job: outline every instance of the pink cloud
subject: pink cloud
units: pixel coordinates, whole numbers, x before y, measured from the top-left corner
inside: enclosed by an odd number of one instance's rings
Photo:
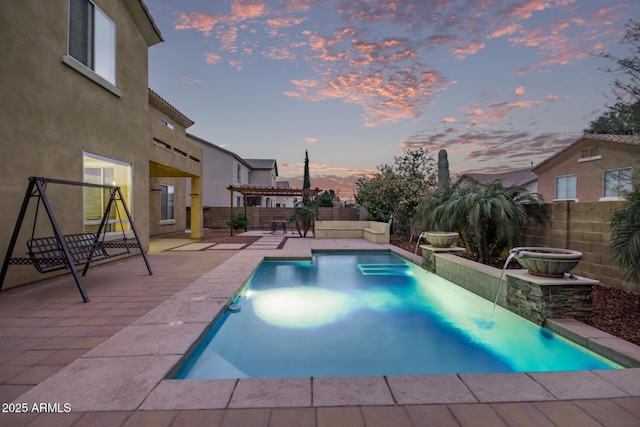
[[[240,20],[255,18],[259,17],[265,13],[266,6],[264,2],[260,0],[233,0],[231,6],[232,15],[237,19]]]
[[[471,40],[466,46],[462,47],[455,48],[453,51],[454,56],[459,60],[463,59],[467,56],[472,55],[479,51],[481,49],[485,47],[484,41],[476,40]]]
[[[519,24],[515,23],[513,23],[500,28],[498,28],[488,35],[489,38],[496,38],[501,37],[506,35],[510,35],[514,34],[521,28]]]
[[[210,64],[215,64],[219,62],[222,58],[220,55],[212,53],[206,53],[202,56],[204,56],[205,62],[206,62]]]
[[[539,12],[553,7],[564,6],[574,2],[571,0],[560,0],[556,1],[542,0],[525,0],[525,1],[508,6],[501,14],[503,18],[514,18],[520,20],[525,20],[531,17],[534,12]]]
[[[290,49],[285,47],[281,48],[278,48],[274,46],[270,46],[267,50],[262,52],[262,55],[267,58],[275,60],[291,60],[297,57]]]
[[[268,25],[274,28],[284,28],[296,26],[300,24],[306,20],[306,18],[276,18],[272,19],[267,19],[266,21]]]
[[[193,12],[191,13],[181,13],[173,28],[177,30],[194,29],[203,33],[205,37],[210,36],[211,32],[215,25],[223,19],[220,15]]]
[[[180,14],[175,24],[175,30],[193,29],[208,37],[215,35],[217,46],[212,47],[209,39],[204,60],[212,64],[222,63],[240,69],[250,63],[246,58],[257,54],[269,59],[285,61],[307,61],[309,73],[291,81],[293,87],[284,95],[310,101],[336,99],[361,106],[365,125],[372,126],[419,118],[439,93],[454,83],[439,71],[442,64],[453,59],[461,60],[469,56],[480,54],[485,47],[504,42],[527,50],[532,60],[516,73],[520,75],[535,71],[546,71],[558,66],[574,63],[588,56],[586,52],[605,48],[612,42],[613,28],[605,28],[618,20],[623,7],[616,3],[597,10],[592,7],[578,8],[574,0],[516,0],[510,3],[474,0],[433,0],[422,2],[411,0],[391,0],[384,2],[368,0],[297,0],[281,1],[251,0],[231,0],[216,8],[228,9],[217,14],[193,12]],[[529,107],[518,103],[495,103],[491,105],[477,105],[466,109],[467,120],[459,124],[481,129],[496,121],[506,121],[513,110]],[[339,18],[338,24],[316,25],[311,19],[324,15]],[[515,96],[524,96],[523,86],[515,90]],[[570,14],[553,14],[553,9],[561,9]],[[567,16],[564,21],[558,21],[558,16]]]

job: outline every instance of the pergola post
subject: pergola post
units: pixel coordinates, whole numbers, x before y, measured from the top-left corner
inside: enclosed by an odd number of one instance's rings
[[[246,233],[247,229],[248,220],[247,203],[247,197],[245,193],[243,199],[244,210],[245,222],[244,230]]]
[[[230,236],[233,236],[233,196],[234,192],[230,187],[230,214],[229,218],[230,232]]]

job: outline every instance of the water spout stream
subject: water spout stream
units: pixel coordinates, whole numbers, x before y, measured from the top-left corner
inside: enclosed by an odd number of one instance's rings
[[[514,249],[510,250],[509,255],[503,267],[503,269],[499,279],[496,294],[494,301],[493,309],[495,312],[495,309],[497,302],[501,285],[503,277],[507,268],[507,267],[512,259],[519,253],[519,250]]]
[[[417,264],[417,252],[420,242],[420,241],[423,237],[423,233],[421,233],[418,237],[415,250],[414,253],[414,264]]]

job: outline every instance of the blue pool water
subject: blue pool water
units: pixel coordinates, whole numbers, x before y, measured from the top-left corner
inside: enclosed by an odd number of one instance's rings
[[[234,302],[239,312],[226,311],[179,370],[174,378],[186,379],[263,377],[342,376],[514,372],[613,369],[617,366],[499,307],[473,294],[390,253],[315,253],[311,262],[267,261],[262,264]]]

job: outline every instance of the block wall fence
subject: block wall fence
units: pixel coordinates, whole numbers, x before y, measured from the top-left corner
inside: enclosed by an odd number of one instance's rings
[[[632,283],[624,279],[624,271],[614,263],[609,245],[610,239],[610,230],[609,223],[612,213],[623,206],[626,202],[622,201],[600,202],[587,202],[557,201],[546,205],[549,214],[550,220],[544,227],[532,224],[528,225],[525,231],[525,239],[524,246],[546,246],[577,250],[584,254],[581,261],[571,273],[600,281],[603,284],[611,287],[628,290],[637,290]]]
[[[250,229],[269,229],[272,220],[288,218],[293,214],[294,209],[290,208],[276,207],[272,208],[256,207],[247,207],[247,216]],[[204,227],[213,229],[228,228],[228,223],[230,215],[230,209],[227,207],[205,207],[203,211],[203,217]],[[333,207],[322,207],[318,209],[319,220],[334,220],[347,221],[356,220],[357,213],[355,208]],[[244,207],[234,208],[234,214],[239,213],[244,213]],[[189,210],[186,218],[190,218]]]
[[[589,202],[557,201],[545,205],[551,220],[543,226],[530,224],[526,227],[523,246],[546,246],[577,250],[584,254],[583,259],[573,271],[575,274],[600,281],[604,285],[620,289],[637,291],[635,285],[625,279],[624,271],[614,263],[609,245],[610,237],[609,221],[613,212],[627,203],[623,201]],[[247,213],[250,229],[269,229],[271,220],[291,217],[294,208],[271,208],[249,207]],[[229,207],[205,207],[203,216],[204,228],[226,228],[229,217]],[[335,208],[319,208],[319,220],[336,220],[345,221],[357,219],[356,208],[333,207]],[[235,213],[243,213],[245,208],[234,208]]]

